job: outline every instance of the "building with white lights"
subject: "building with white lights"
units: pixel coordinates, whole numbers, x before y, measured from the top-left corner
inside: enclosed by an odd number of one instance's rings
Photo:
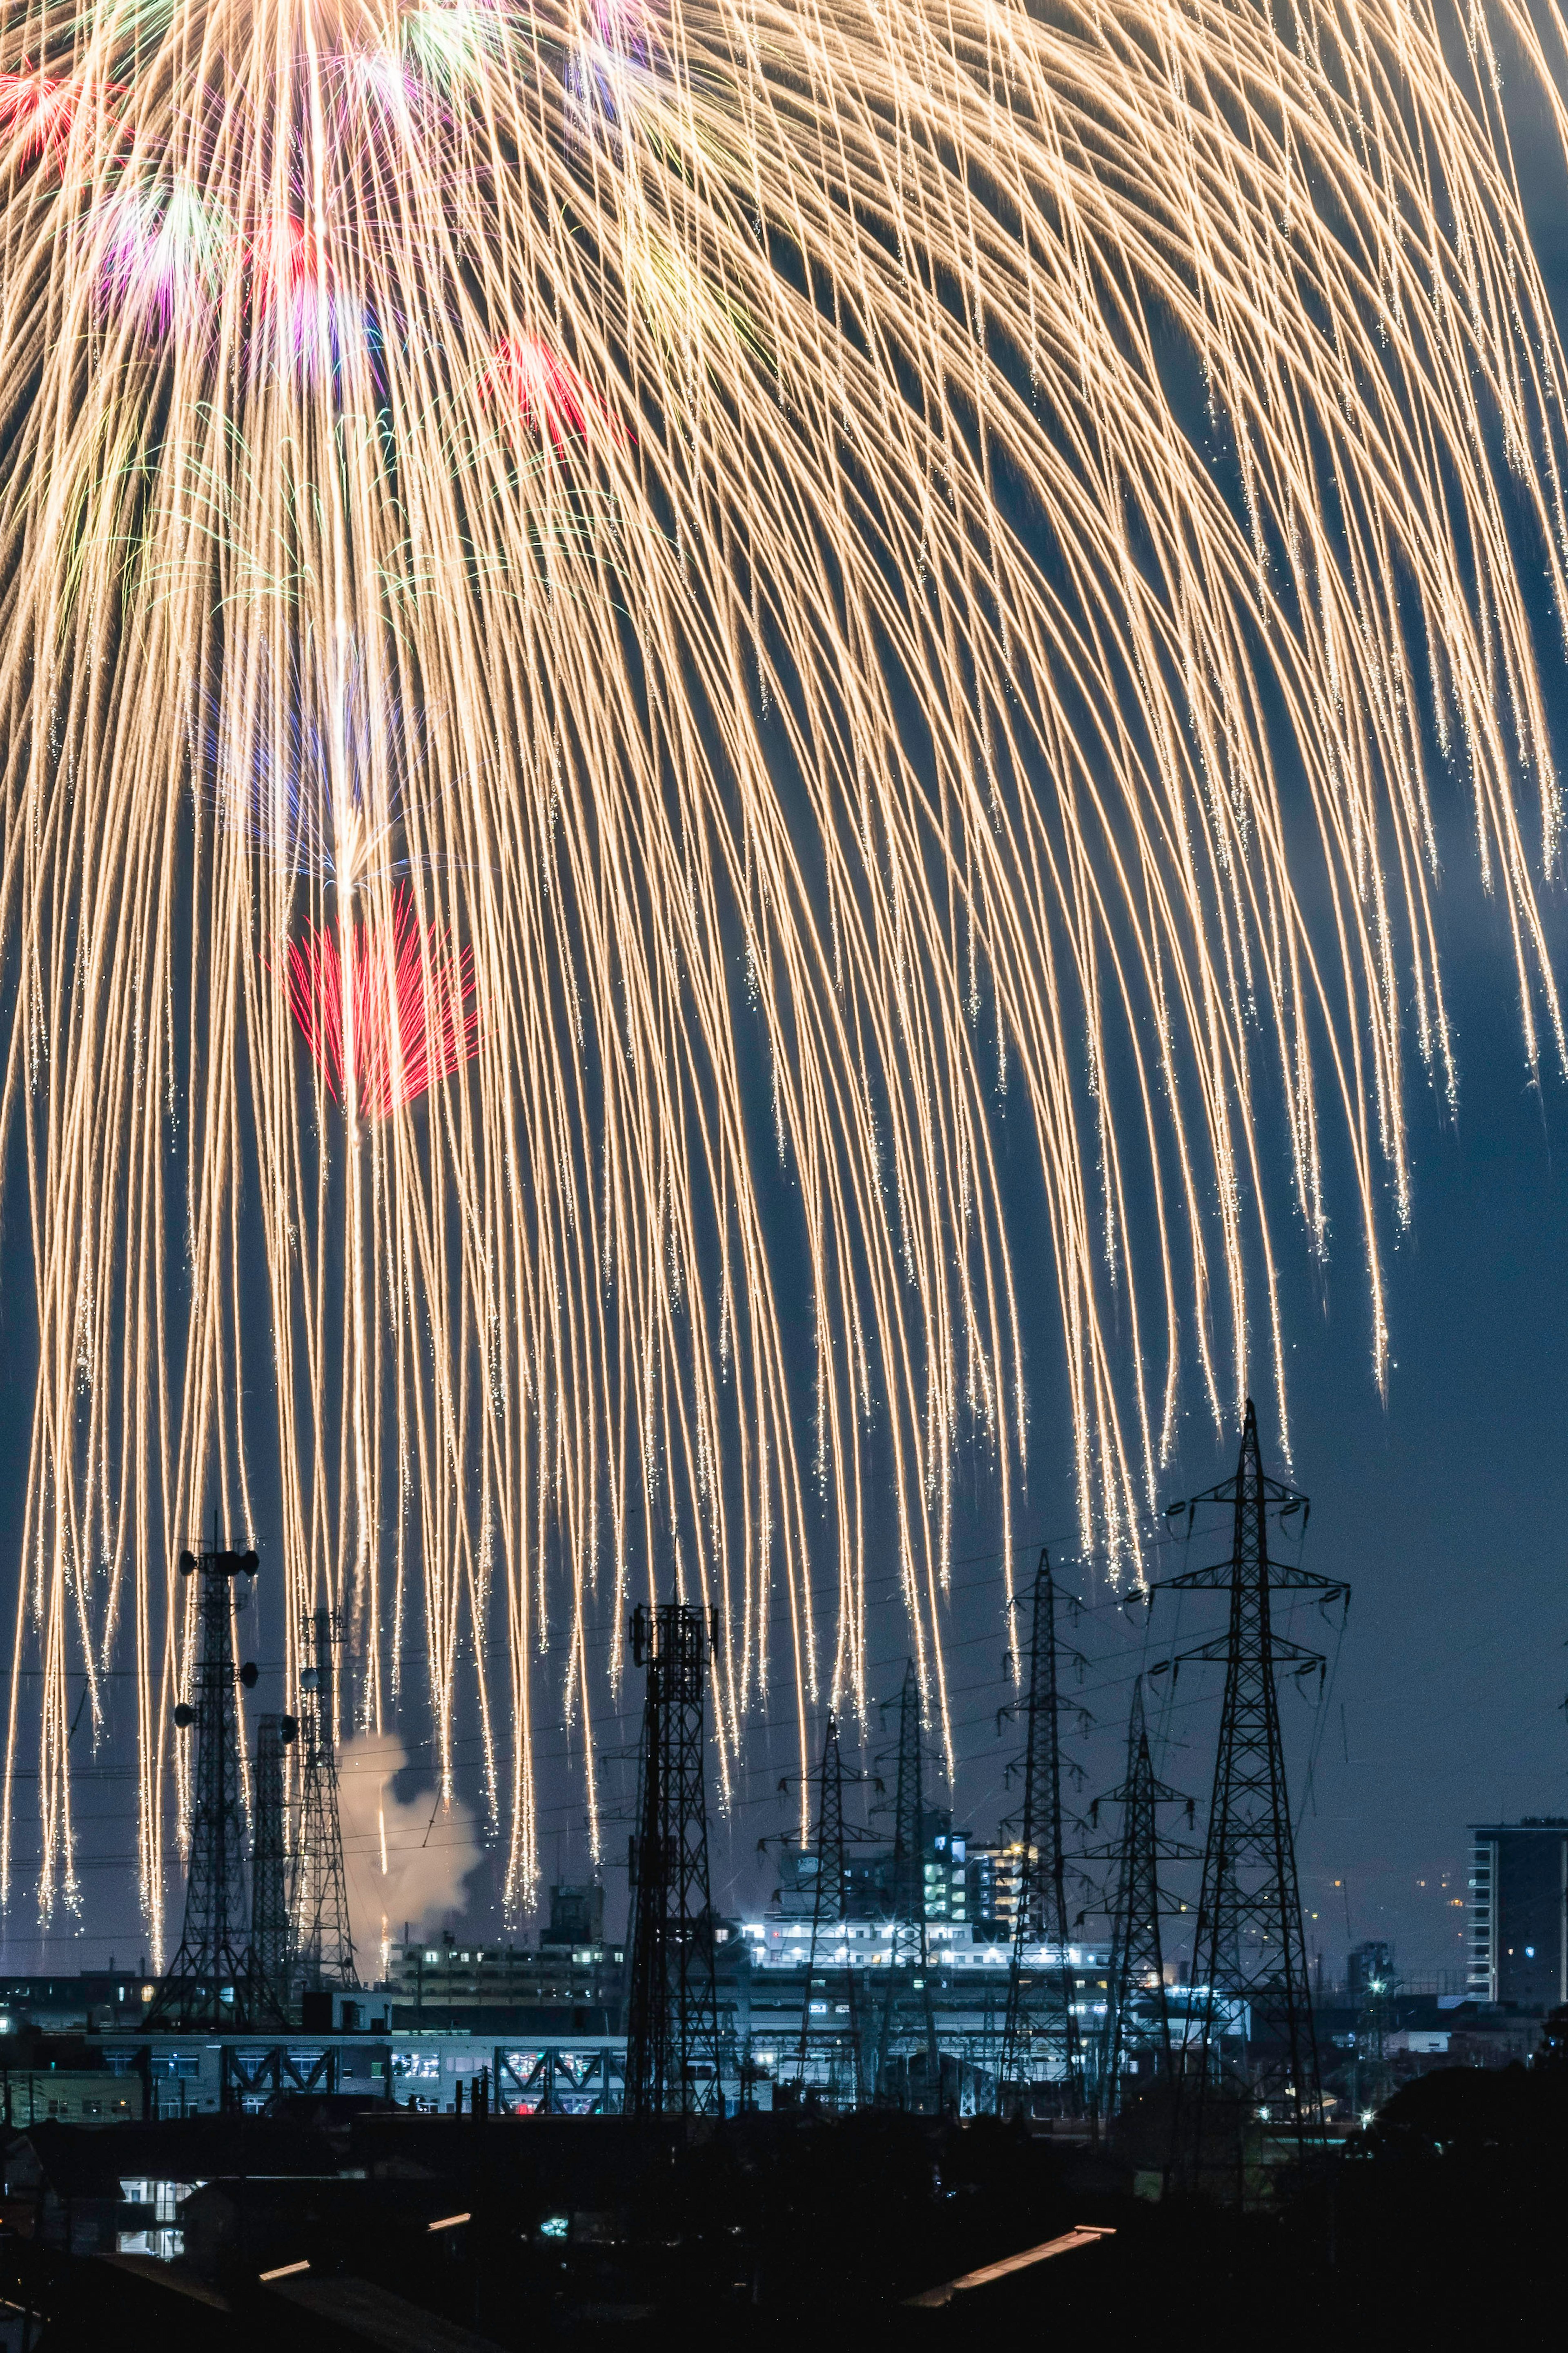
[[[1472,1825],[1468,1912],[1469,1955],[1468,1989],[1471,2000],[1541,2012],[1568,2002],[1568,1819],[1527,1818],[1517,1824]]]

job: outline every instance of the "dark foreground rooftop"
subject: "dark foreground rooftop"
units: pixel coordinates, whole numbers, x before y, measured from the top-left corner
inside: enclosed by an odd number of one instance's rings
[[[331,2106],[275,2119],[196,2118],[143,2126],[42,2126],[7,2143],[0,2295],[32,2311],[36,2348],[154,2344],[171,2353],[310,2353],[328,2346],[420,2353],[668,2341],[671,2332],[715,2346],[1040,2342],[1048,2326],[1109,2347],[1205,2327],[1218,2341],[1318,2346],[1351,2315],[1403,2343],[1446,2343],[1483,2316],[1490,2336],[1526,2320],[1552,2288],[1568,2175],[1568,2065],[1442,2071],[1408,2084],[1350,2145],[1262,2169],[1258,2211],[1159,2196],[1157,2102],[1097,2149],[1011,2125],[868,2113],[834,2123],[807,2114],[748,2116],[694,2128],[620,2118],[500,2122]],[[117,2251],[159,2184],[179,2184],[185,2254],[170,2263]]]

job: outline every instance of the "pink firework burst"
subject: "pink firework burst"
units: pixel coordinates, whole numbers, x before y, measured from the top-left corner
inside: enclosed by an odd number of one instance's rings
[[[481,382],[481,396],[515,415],[542,438],[546,434],[558,449],[571,434],[587,438],[595,426],[622,438],[604,404],[570,364],[538,338],[516,335],[498,340]]]
[[[411,889],[405,883],[393,892],[390,922],[377,914],[349,924],[346,946],[338,926],[321,926],[289,945],[285,980],[290,1008],[333,1100],[373,1120],[383,1120],[454,1071],[476,1052],[481,1032],[470,948],[454,949],[448,934],[420,923]]]

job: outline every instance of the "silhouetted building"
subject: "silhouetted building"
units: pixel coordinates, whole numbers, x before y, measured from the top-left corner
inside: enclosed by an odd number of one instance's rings
[[[580,1884],[558,1883],[551,1887],[549,1924],[540,1934],[541,1947],[594,1947],[604,1946],[605,1890],[601,1883],[595,1882]]]
[[[1517,1824],[1472,1826],[1468,1898],[1469,1955],[1468,1992],[1479,2000],[1543,2011],[1568,2001],[1568,1818],[1526,1818]]]
[[[1366,1941],[1353,1947],[1347,1957],[1346,1997],[1352,2006],[1363,2000],[1373,1982],[1385,1986],[1393,1970],[1392,1947],[1382,1941]]]
[[[393,1947],[390,1957],[393,2026],[396,2029],[463,2031],[492,2029],[498,2032],[596,2034],[618,2032],[624,1988],[624,1944],[542,1942],[537,1950],[496,1943],[459,1947],[446,1934],[437,1944]]]

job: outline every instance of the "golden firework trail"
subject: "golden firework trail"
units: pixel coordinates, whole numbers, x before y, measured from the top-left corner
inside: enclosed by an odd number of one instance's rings
[[[1131,1560],[1189,1366],[1217,1418],[1283,1360],[1269,1202],[1279,1117],[1309,1247],[1327,1248],[1326,1161],[1346,1156],[1383,1375],[1382,1195],[1408,1216],[1407,1084],[1455,1076],[1432,905],[1446,805],[1467,797],[1481,865],[1512,932],[1528,1059],[1563,1049],[1538,896],[1560,825],[1538,667],[1539,613],[1564,592],[1563,358],[1530,240],[1500,97],[1505,66],[1563,140],[1561,20],[1516,0],[1106,1],[875,0],[13,0],[0,11],[0,664],[9,1027],[3,1129],[31,1212],[38,1366],[10,1704],[0,1883],[10,1891],[18,1775],[39,1774],[43,1911],[75,1896],[67,1677],[85,1674],[92,1736],[111,1658],[138,1668],[142,1888],[156,1934],[177,1771],[169,1721],[191,1634],[171,1564],[215,1499],[303,1609],[343,1611],[353,1725],[427,1698],[445,1773],[458,1714],[478,1715],[516,1901],[539,1869],[530,1733],[538,1692],[588,1736],[604,1666],[592,1635],[658,1586],[721,1609],[720,1753],[762,1691],[864,1695],[868,1572],[896,1565],[936,1715],[955,1461],[979,1444],[1010,1513],[1028,1467],[1022,1298],[1003,1212],[998,1120],[1025,1129],[1048,1213],[1084,1534]]]

